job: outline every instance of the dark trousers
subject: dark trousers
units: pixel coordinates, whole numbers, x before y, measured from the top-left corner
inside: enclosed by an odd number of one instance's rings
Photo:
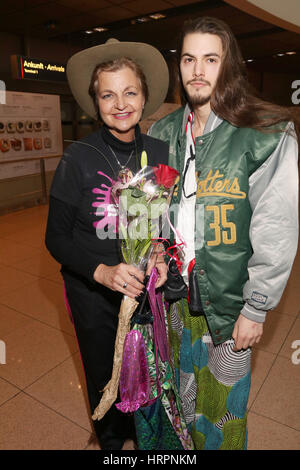
[[[67,300],[71,311],[84,369],[90,406],[92,415],[101,398],[101,391],[111,378],[116,334],[118,323],[118,316],[122,295],[99,285],[94,286],[81,278],[64,273],[65,288]],[[113,405],[103,418],[99,421],[93,421],[96,435],[102,449],[121,449],[126,438],[135,438],[134,418],[121,412]]]

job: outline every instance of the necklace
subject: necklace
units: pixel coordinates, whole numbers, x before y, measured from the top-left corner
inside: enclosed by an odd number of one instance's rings
[[[93,145],[80,141],[76,141],[68,139],[64,139],[65,142],[75,143],[87,146],[94,149],[96,151],[105,159],[107,163],[110,167],[112,171],[113,175],[116,175],[116,172],[110,162],[109,158],[98,148]],[[126,174],[126,167],[132,157],[134,151],[133,149],[125,165],[121,165],[117,157],[110,146],[107,144],[115,157],[118,164],[121,169],[118,175],[120,178],[125,172]],[[137,148],[136,139],[134,139],[136,160],[137,170],[139,167],[138,161]]]
[[[108,145],[108,146],[115,158],[120,168],[119,175],[120,176],[122,175],[127,168],[127,166],[133,155],[134,151],[131,152],[127,161],[124,165],[122,165],[117,157],[116,153],[113,150],[109,144]]]

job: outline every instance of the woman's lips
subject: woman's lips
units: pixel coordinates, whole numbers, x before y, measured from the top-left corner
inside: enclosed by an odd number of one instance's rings
[[[128,118],[131,114],[131,112],[126,112],[128,113],[121,113],[115,114],[113,115],[115,119],[122,119],[120,120]]]

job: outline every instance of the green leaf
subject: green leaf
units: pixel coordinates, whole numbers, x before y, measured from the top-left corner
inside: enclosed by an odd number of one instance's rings
[[[144,149],[141,155],[141,168],[143,168],[147,166],[148,162],[147,154],[145,150]]]
[[[138,188],[134,188],[131,193],[131,196],[135,198],[139,198],[145,195],[145,193],[139,189]]]

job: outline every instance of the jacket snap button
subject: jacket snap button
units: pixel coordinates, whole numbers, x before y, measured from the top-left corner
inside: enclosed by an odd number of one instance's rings
[[[220,330],[218,329],[214,331],[216,332],[215,333],[218,335],[220,332]]]
[[[205,303],[208,307],[210,305],[210,301],[207,300]]]
[[[199,271],[200,275],[204,275],[205,273],[206,272],[202,269]]]
[[[216,339],[218,340],[216,341],[221,341],[222,339],[221,335],[220,337],[219,335]]]

